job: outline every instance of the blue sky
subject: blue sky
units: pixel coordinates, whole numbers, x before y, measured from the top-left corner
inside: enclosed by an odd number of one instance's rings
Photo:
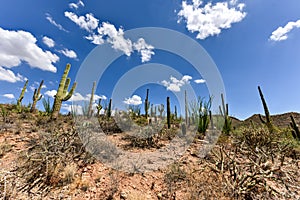
[[[261,86],[272,114],[294,111],[300,112],[300,93],[299,87],[300,57],[300,2],[296,0],[291,0],[287,2],[271,0],[260,1],[256,0],[201,1],[197,0],[190,1],[174,0],[161,1],[157,0],[145,1],[136,0],[124,1],[117,0],[105,1],[63,1],[11,0],[2,2],[0,9],[0,103],[16,102],[26,79],[30,81],[23,101],[24,105],[31,102],[33,91],[38,85],[40,81],[44,79],[45,85],[41,93],[46,97],[54,94],[66,64],[72,65],[69,75],[73,82],[76,78],[84,61],[95,47],[107,46],[121,55],[108,67],[103,76],[99,78],[96,94],[98,98],[111,98],[113,87],[123,75],[136,67],[144,64],[159,63],[170,67],[178,71],[181,75],[169,73],[166,79],[160,80],[159,84],[151,83],[142,85],[134,90],[129,96],[121,97],[126,103],[138,104],[143,102],[147,88],[150,88],[150,101],[155,104],[165,103],[166,96],[171,96],[172,106],[177,105],[176,95],[183,92],[185,87],[191,86],[198,95],[207,97],[209,94],[203,77],[193,67],[188,61],[173,54],[156,48],[142,35],[134,40],[126,36],[126,31],[144,27],[158,27],[165,28],[179,32],[193,39],[206,50],[216,65],[223,79],[231,115],[243,119],[248,117],[255,113],[262,113],[263,109],[258,95],[257,86]],[[80,100],[88,99],[86,94],[77,93],[71,101],[65,102],[62,111],[66,112],[70,104]],[[92,88],[92,82],[97,80],[88,80]],[[43,108],[40,101],[38,107]],[[156,68],[158,74],[160,69]]]

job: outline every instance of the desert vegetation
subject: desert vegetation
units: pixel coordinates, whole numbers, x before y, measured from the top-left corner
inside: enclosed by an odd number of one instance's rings
[[[212,114],[211,109],[212,97],[205,98],[201,97],[195,100],[188,100],[185,92],[185,113],[178,113],[177,106],[172,113],[172,100],[169,96],[159,105],[151,105],[151,91],[147,89],[145,95],[144,104],[140,106],[129,105],[127,110],[119,110],[113,109],[113,99],[109,99],[106,105],[100,98],[94,107],[93,105],[96,88],[96,82],[91,82],[91,95],[88,103],[82,106],[82,115],[73,111],[64,115],[60,114],[61,103],[71,98],[76,88],[75,82],[69,91],[71,79],[67,77],[71,67],[68,63],[61,79],[52,106],[49,99],[42,98],[41,90],[43,80],[34,92],[31,105],[22,105],[28,81],[26,81],[16,104],[0,104],[0,199],[160,199],[300,199],[300,180],[299,176],[300,160],[300,132],[297,124],[300,120],[300,113],[288,113],[271,117],[262,89],[258,86],[258,93],[265,111],[264,116],[255,115],[243,121],[231,117],[229,106],[221,93],[222,104],[219,108],[219,114]],[[100,153],[104,151],[106,155],[115,155],[115,149],[105,142],[92,153],[86,149],[87,145],[81,133],[85,133],[84,137],[88,137],[89,131],[103,132],[108,140],[117,147],[125,151],[141,153],[158,151],[171,144],[172,140],[177,139],[188,138],[189,145],[179,158],[167,165],[147,172],[139,171],[144,166],[136,166],[136,171],[124,171],[107,165],[94,157],[96,150]],[[44,111],[36,110],[36,103],[42,99]],[[218,135],[216,143],[210,141]],[[155,168],[155,163],[149,163]]]

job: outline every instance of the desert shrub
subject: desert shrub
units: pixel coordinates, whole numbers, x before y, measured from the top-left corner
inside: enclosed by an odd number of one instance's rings
[[[216,146],[211,153],[212,156],[208,163],[212,170],[216,172],[226,185],[227,190],[227,195],[239,199],[254,199],[267,198],[278,199],[295,198],[297,191],[294,186],[299,184],[299,170],[295,161],[287,157],[294,146],[286,140],[284,140],[281,134],[270,134],[269,130],[265,127],[255,129],[251,128],[243,128],[241,131],[242,134],[236,135],[233,139],[234,143],[230,146],[226,145]]]
[[[84,150],[82,143],[75,131],[70,132],[57,132],[56,134],[44,132],[39,134],[38,138],[34,138],[28,142],[28,147],[20,156],[20,162],[17,171],[19,172],[19,176],[23,178],[24,182],[20,186],[19,190],[29,192],[34,189],[40,191],[45,195],[50,191],[50,189],[57,186],[69,184],[73,179],[78,163],[86,163],[93,162],[94,160],[89,153]],[[75,162],[75,160],[82,160],[83,162]]]

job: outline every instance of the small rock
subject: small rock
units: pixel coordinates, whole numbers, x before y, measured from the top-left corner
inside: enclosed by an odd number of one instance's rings
[[[122,191],[120,194],[120,198],[123,199],[127,199],[127,195],[126,192]]]

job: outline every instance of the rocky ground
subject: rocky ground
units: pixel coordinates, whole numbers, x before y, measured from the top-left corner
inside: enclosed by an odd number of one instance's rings
[[[96,159],[83,149],[72,116],[62,116],[55,122],[51,121],[48,116],[39,114],[9,112],[7,115],[1,117],[0,134],[0,198],[5,199],[120,199],[142,200],[147,199],[300,199],[300,170],[298,144],[294,142],[287,131],[278,134],[271,137],[263,127],[256,130],[242,128],[241,121],[236,121],[236,132],[230,136],[221,136],[218,143],[208,155],[200,157],[199,151],[205,144],[205,137],[196,137],[181,157],[173,163],[153,171],[140,173],[126,172],[111,168],[107,165]],[[125,132],[119,133],[107,133],[108,138],[125,151],[139,153],[150,152],[158,150],[169,144],[177,127],[173,126],[174,132],[163,129],[150,144],[146,141],[134,140]],[[282,127],[287,127],[288,123],[284,125],[279,117],[274,117],[275,124],[280,122]]]

